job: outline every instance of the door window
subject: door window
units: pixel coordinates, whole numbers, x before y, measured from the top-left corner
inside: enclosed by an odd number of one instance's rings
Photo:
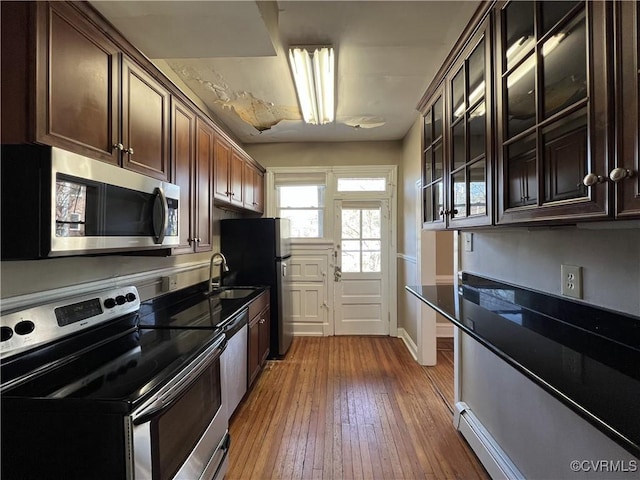
[[[344,208],[342,212],[342,236],[341,240],[342,258],[342,272],[381,272],[381,208]]]

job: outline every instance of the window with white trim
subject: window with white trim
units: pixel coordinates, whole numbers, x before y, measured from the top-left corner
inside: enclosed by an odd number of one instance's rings
[[[290,220],[292,238],[322,238],[324,234],[324,199],[325,185],[277,185],[278,199],[278,216]]]

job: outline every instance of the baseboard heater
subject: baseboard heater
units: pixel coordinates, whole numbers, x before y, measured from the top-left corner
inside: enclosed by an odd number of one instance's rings
[[[493,479],[524,480],[524,477],[491,435],[474,414],[466,403],[462,402],[457,402],[454,417],[454,424],[456,428],[465,438],[491,477]]]

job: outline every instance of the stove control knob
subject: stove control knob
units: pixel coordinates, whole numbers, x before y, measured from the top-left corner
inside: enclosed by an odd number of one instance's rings
[[[118,295],[115,299],[116,303],[119,305],[123,305],[126,301],[125,296],[121,295]]]
[[[105,308],[110,309],[116,306],[116,300],[112,298],[108,298],[104,300],[104,304]]]
[[[15,332],[19,335],[25,335],[31,333],[35,328],[35,323],[29,320],[25,320],[17,323],[14,327]]]
[[[126,297],[127,302],[131,302],[135,301],[137,297],[136,296],[134,293],[128,293],[127,292]]]
[[[4,326],[3,325],[0,329],[0,341],[4,342],[5,341],[9,340],[13,335],[13,331],[10,327]]]

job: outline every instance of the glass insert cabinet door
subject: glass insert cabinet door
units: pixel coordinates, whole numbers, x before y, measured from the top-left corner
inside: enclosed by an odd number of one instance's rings
[[[483,23],[462,54],[460,59],[452,68],[446,82],[447,86],[448,115],[446,123],[448,152],[446,156],[449,160],[447,167],[448,174],[445,180],[447,186],[445,215],[448,228],[454,228],[468,226],[490,225],[492,221],[491,194],[491,135],[491,84],[492,52],[490,28],[490,19],[486,19]]]
[[[610,123],[607,96],[606,43],[611,36],[606,18],[609,2],[559,1],[513,1],[500,3],[496,9],[497,122],[498,166],[498,223],[527,222],[548,219],[574,218],[582,215],[592,218],[606,215],[607,185],[586,186],[582,181],[589,172],[606,176],[604,162],[607,157],[607,127]]]
[[[444,150],[443,135],[444,101],[442,88],[433,98],[432,102],[428,106],[423,116],[422,190],[422,205],[423,227],[428,228],[442,228],[446,226],[445,220],[444,189]]]

